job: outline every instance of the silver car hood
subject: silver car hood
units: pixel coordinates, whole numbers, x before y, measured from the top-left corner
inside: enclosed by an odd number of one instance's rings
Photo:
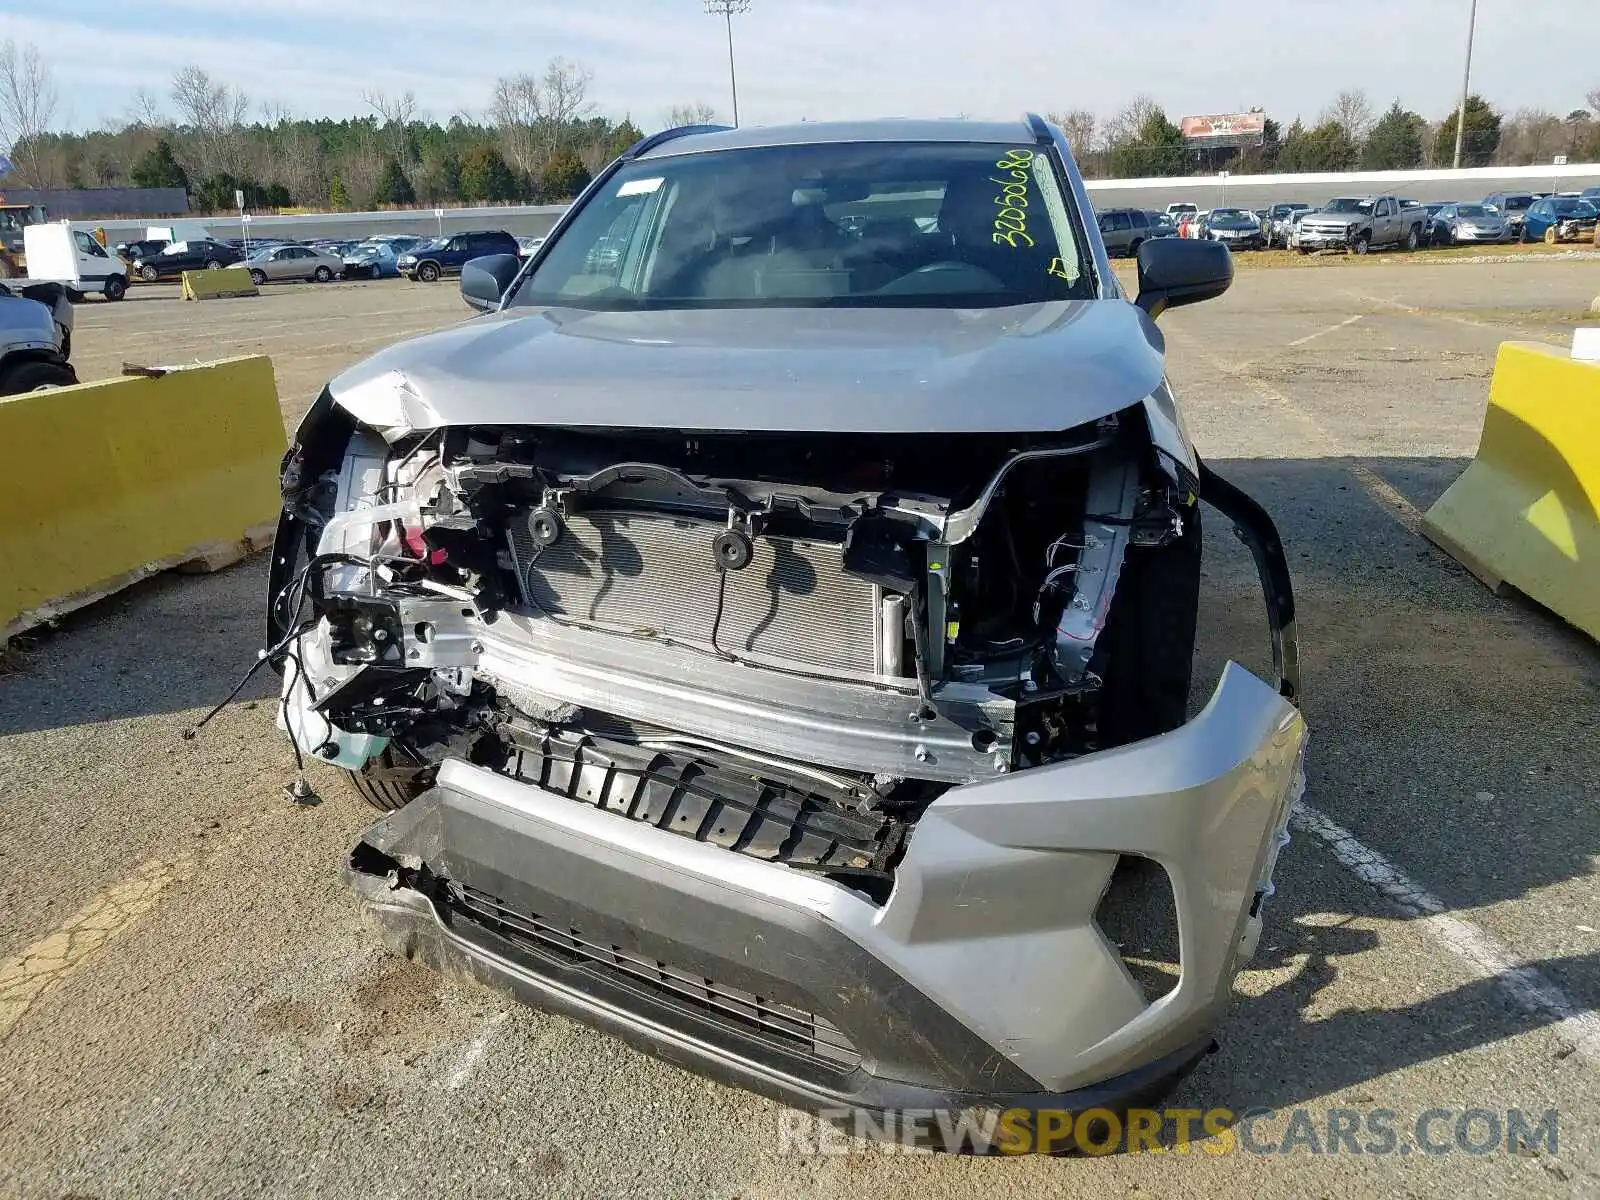
[[[469,423],[778,432],[1047,432],[1063,430],[1142,402],[1163,384],[1164,342],[1152,322],[1126,299],[1106,299],[980,309],[743,309],[599,312],[562,308],[510,309],[387,348],[333,379],[332,397],[360,421],[392,439],[414,431]]]

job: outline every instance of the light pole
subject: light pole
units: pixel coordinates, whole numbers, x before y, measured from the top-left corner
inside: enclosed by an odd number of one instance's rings
[[[723,15],[726,21],[728,41],[730,77],[732,95],[733,123],[736,128],[739,124],[737,84],[734,55],[734,48],[731,18],[733,14],[743,14],[749,11],[750,0],[705,0],[705,11],[711,15]]]
[[[1477,0],[1471,0],[1469,19],[1469,31],[1460,104],[1458,111],[1458,124],[1456,133],[1453,162],[1453,169],[1461,168],[1467,103],[1469,90],[1472,53],[1475,36],[1475,24]]]

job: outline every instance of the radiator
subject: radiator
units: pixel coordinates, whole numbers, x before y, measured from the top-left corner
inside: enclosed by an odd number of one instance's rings
[[[876,674],[880,658],[879,588],[842,571],[839,543],[774,536],[756,537],[752,561],[744,570],[721,573],[713,561],[712,540],[725,526],[715,522],[653,512],[590,510],[570,515],[560,540],[538,553],[524,513],[509,521],[510,550],[528,607],[555,618],[611,631],[664,638],[757,663],[863,678]]]

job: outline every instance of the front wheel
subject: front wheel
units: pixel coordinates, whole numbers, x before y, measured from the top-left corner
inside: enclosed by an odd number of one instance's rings
[[[224,264],[216,260],[207,260],[204,265],[206,270],[211,271],[220,270],[224,268]]]
[[[1356,255],[1365,256],[1370,252],[1370,239],[1368,235],[1363,234],[1356,239],[1352,246],[1353,251]]]
[[[267,285],[267,277],[264,272],[253,268],[250,272],[250,277],[253,284],[258,287]]]
[[[112,275],[106,281],[103,288],[104,298],[108,301],[114,302],[122,300],[126,293],[127,286],[126,279],[119,275]]]
[[[330,269],[325,266],[318,266],[314,272],[314,280],[319,283],[325,283],[330,281],[333,277]]]
[[[433,765],[423,763],[392,745],[360,771],[346,771],[349,783],[359,796],[375,809],[386,812],[398,811],[431,787],[436,769]]]
[[[28,360],[9,367],[0,376],[0,395],[15,395],[74,385],[79,381],[69,363],[49,360]]]
[[[1545,244],[1552,246],[1557,245],[1559,240],[1556,227],[1552,225],[1545,230],[1544,239]]]
[[[155,282],[159,280],[159,271],[154,265],[146,264],[139,268],[140,278],[147,282]]]
[[[440,277],[440,268],[434,263],[422,263],[417,270],[417,276],[419,280],[429,283],[436,282]]]

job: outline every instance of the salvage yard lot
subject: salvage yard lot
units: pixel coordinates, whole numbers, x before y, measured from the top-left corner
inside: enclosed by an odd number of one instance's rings
[[[804,1153],[780,1142],[775,1106],[673,1069],[581,1027],[381,954],[336,879],[343,855],[370,816],[329,772],[314,775],[322,805],[292,808],[280,796],[294,766],[261,683],[192,741],[182,732],[227,692],[258,646],[265,565],[260,558],[213,577],[155,579],[28,642],[0,670],[0,1195],[633,1196],[1079,1196],[1572,1195],[1600,1187],[1600,1043],[1591,1018],[1567,1020],[1485,973],[1484,945],[1501,951],[1575,1011],[1600,1005],[1600,657],[1594,645],[1523,602],[1496,598],[1416,534],[1417,520],[1475,451],[1496,344],[1509,336],[1561,342],[1600,286],[1594,261],[1435,265],[1411,260],[1341,269],[1242,271],[1228,297],[1163,318],[1175,382],[1201,453],[1275,514],[1296,571],[1310,755],[1307,802],[1327,822],[1299,829],[1282,859],[1260,951],[1218,1033],[1221,1047],[1173,1097],[1177,1106],[1277,1109],[1257,1141],[1282,1141],[1287,1111],[1302,1106],[1324,1132],[1332,1109],[1393,1109],[1404,1132],[1428,1109],[1559,1110],[1559,1149],[1406,1155],[1193,1153],[1015,1161]],[[75,354],[81,376],[251,352],[273,355],[286,419],[300,415],[332,372],[395,339],[468,317],[453,286],[391,283],[269,287],[259,299],[183,304],[172,287],[137,289],[123,305],[83,304]],[[1229,656],[1265,671],[1265,625],[1247,556],[1216,519],[1210,524],[1197,692],[1207,692]],[[1447,921],[1402,911],[1349,868],[1358,859],[1368,880],[1402,874],[1440,900]],[[1329,821],[1360,840],[1329,846]]]

